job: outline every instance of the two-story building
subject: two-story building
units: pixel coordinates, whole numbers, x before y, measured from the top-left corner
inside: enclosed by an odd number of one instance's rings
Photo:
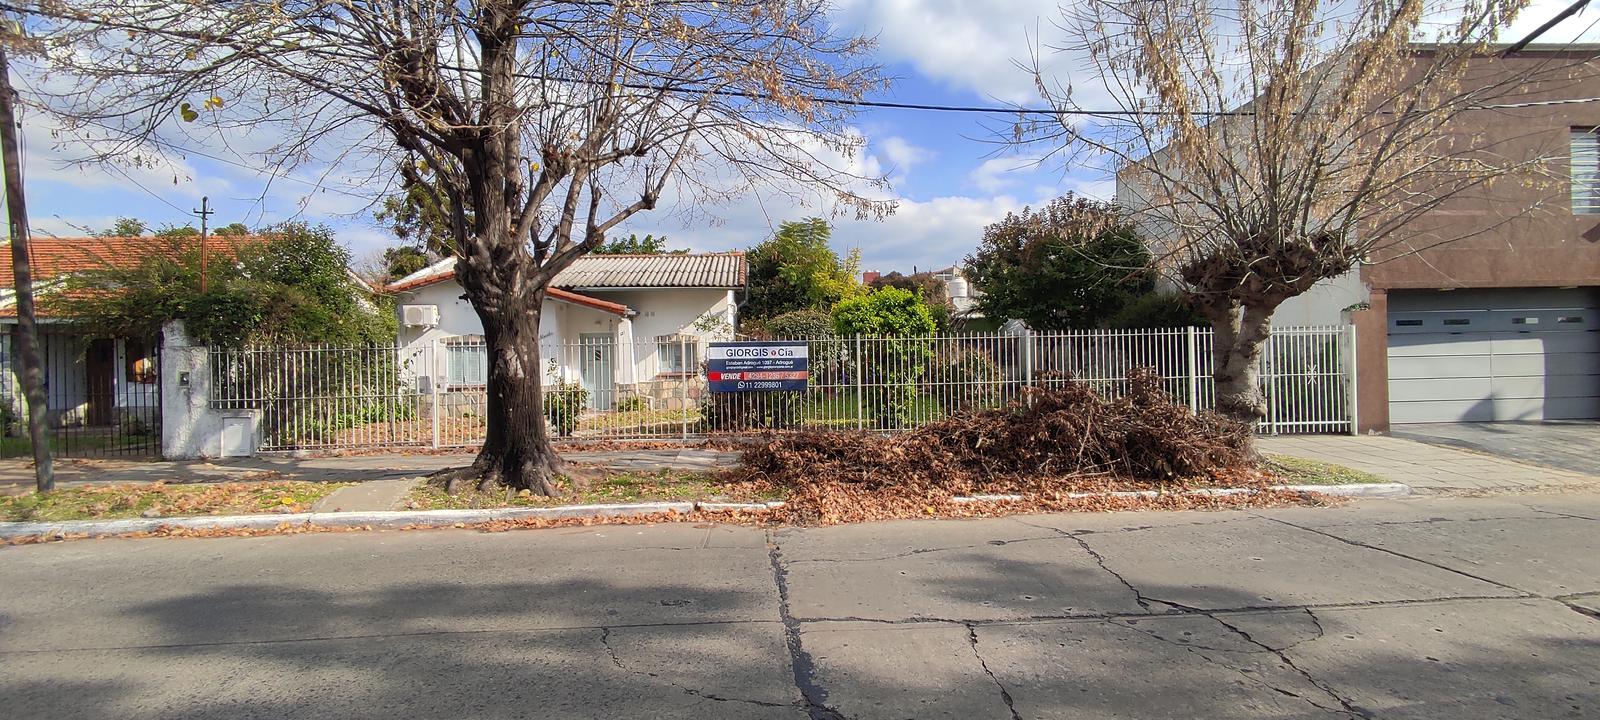
[[[1557,157],[1540,182],[1502,182],[1473,198],[1454,198],[1415,222],[1431,227],[1426,238],[1450,238],[1447,242],[1401,242],[1384,246],[1345,276],[1323,282],[1278,308],[1274,325],[1316,325],[1350,322],[1357,324],[1357,393],[1360,430],[1386,430],[1393,424],[1600,418],[1600,65],[1600,45],[1531,46],[1514,55],[1487,54],[1470,64],[1465,82],[1490,82],[1503,77],[1538,77],[1509,91],[1497,90],[1496,108],[1466,112],[1452,119],[1449,132],[1513,157]],[[1126,178],[1118,176],[1118,201],[1137,215],[1141,204]]]

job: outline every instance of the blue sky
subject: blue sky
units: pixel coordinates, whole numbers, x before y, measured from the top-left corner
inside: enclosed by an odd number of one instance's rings
[[[1098,168],[1033,164],[996,143],[992,126],[1006,117],[874,109],[859,115],[854,124],[867,140],[867,158],[890,177],[900,210],[883,221],[836,220],[835,245],[842,251],[861,249],[864,269],[891,270],[932,269],[956,263],[977,244],[983,226],[1025,206],[1035,205],[1069,191],[1110,199],[1110,179]],[[159,158],[137,168],[72,167],[62,162],[75,156],[73,148],[62,145],[47,126],[24,115],[24,146],[32,223],[37,233],[78,235],[107,226],[117,216],[136,216],[156,225],[189,223],[202,195],[210,196],[214,224],[242,221],[254,226],[293,218],[328,223],[359,261],[393,242],[370,218],[370,203],[378,188],[346,188],[322,181],[311,168],[277,178],[252,170],[263,162],[248,153],[251,137],[230,138],[234,146],[202,146],[185,155]],[[898,81],[891,91],[875,99],[961,105],[1033,100],[1032,79],[1014,64],[1029,57],[1030,39],[1051,38],[1059,0],[841,0],[833,16],[841,29],[879,36],[878,59]],[[748,197],[712,210],[715,222],[667,206],[631,220],[621,232],[666,234],[677,245],[702,250],[743,249],[763,239],[781,222],[823,212],[769,197]],[[1568,0],[1538,0],[1505,35],[1517,38],[1555,13]],[[1589,27],[1600,14],[1592,10],[1570,20],[1545,40],[1566,40]],[[1054,73],[1069,80],[1084,71],[1068,57],[1052,58]]]

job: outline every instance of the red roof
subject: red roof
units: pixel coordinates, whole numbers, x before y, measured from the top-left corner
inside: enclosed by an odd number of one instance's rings
[[[35,280],[47,280],[82,271],[111,267],[131,268],[153,255],[174,255],[199,246],[199,237],[175,238],[146,236],[134,237],[78,237],[60,238],[35,236],[29,242],[30,269]],[[214,236],[207,237],[206,250],[214,257],[232,257],[241,245],[261,241],[258,236]],[[12,288],[14,284],[12,253],[8,242],[0,245],[0,288]]]
[[[549,298],[583,306],[624,317],[631,311],[626,305],[600,299],[555,287],[548,287],[546,293]],[[453,268],[448,270],[402,283],[393,284],[386,287],[387,292],[394,293],[409,291],[456,279]]]

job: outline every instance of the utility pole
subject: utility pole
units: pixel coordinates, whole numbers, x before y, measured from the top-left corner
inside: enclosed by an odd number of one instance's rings
[[[16,355],[20,361],[20,378],[27,401],[28,425],[35,465],[36,490],[43,494],[55,489],[48,428],[46,422],[47,404],[37,330],[29,251],[29,227],[26,210],[21,166],[16,135],[17,127],[13,106],[14,92],[10,81],[5,46],[10,39],[22,35],[21,23],[5,22],[0,40],[0,151],[3,155],[3,172],[10,231],[18,321],[15,336]]]
[[[200,217],[200,292],[204,293],[206,289],[207,244],[208,230],[208,217],[215,212],[209,209],[208,196],[203,196],[200,209],[192,210],[192,212]]]

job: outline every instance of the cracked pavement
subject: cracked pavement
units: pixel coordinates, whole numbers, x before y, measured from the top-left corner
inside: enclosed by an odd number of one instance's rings
[[[788,718],[822,720],[869,718],[1600,718],[1600,493],[1567,494],[1362,501],[1332,509],[1036,515],[984,520],[891,522],[831,527],[763,529],[714,525],[611,526],[486,534],[467,531],[358,533],[194,540],[114,540],[0,548],[0,706],[8,718]]]

